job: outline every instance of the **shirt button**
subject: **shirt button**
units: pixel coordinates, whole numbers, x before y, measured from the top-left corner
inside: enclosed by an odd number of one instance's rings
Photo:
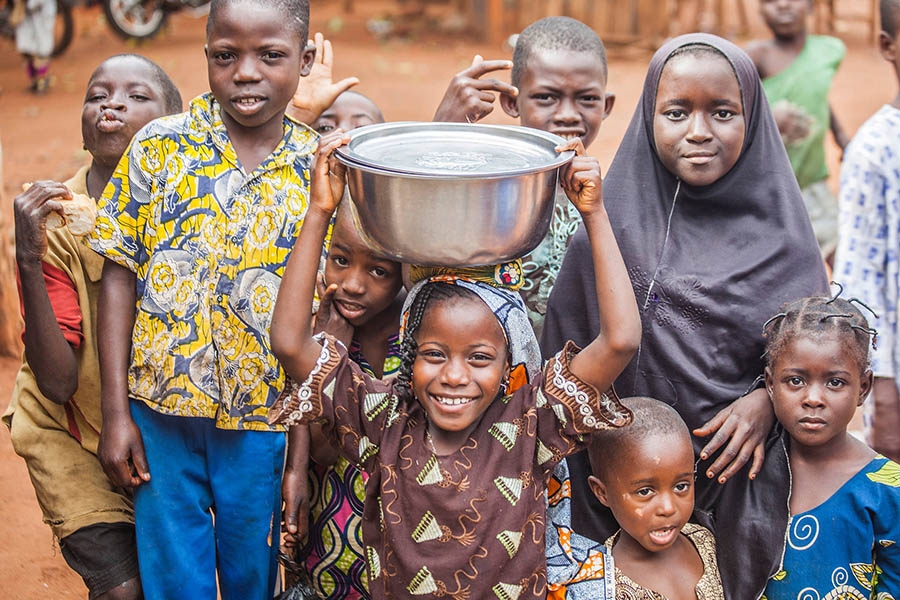
[[[217,302],[222,303],[224,299],[224,297],[222,294],[218,294],[216,297]]]

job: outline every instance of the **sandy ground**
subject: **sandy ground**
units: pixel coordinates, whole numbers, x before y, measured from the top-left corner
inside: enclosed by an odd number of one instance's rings
[[[161,37],[137,47],[115,38],[103,22],[102,12],[97,7],[78,9],[76,41],[67,53],[52,64],[55,85],[49,95],[36,98],[28,93],[24,69],[10,41],[0,39],[0,137],[4,146],[4,214],[11,217],[11,199],[24,182],[40,178],[66,179],[87,159],[79,141],[82,98],[88,75],[103,58],[118,52],[140,52],[157,61],[170,73],[187,100],[207,89],[203,51],[204,19],[177,14]],[[499,45],[474,43],[463,38],[421,32],[412,40],[377,41],[365,30],[365,19],[393,6],[387,2],[358,2],[354,16],[339,16],[339,1],[312,1],[312,29],[326,31],[335,44],[337,77],[356,74],[363,80],[358,89],[372,97],[382,108],[387,120],[429,120],[451,76],[468,65],[476,52],[490,58],[509,57],[509,50]],[[7,429],[0,428],[0,581],[0,599],[85,598],[87,593],[80,581],[65,565],[47,527],[43,525],[23,462],[12,452]],[[837,78],[831,104],[849,132],[855,132],[861,123],[897,92],[893,75],[868,41],[862,27],[853,26],[839,32],[851,49]],[[609,89],[617,93],[616,107],[591,149],[606,169],[625,130],[640,92],[649,54],[611,49]],[[7,405],[18,361],[0,358],[0,410]],[[498,107],[486,122],[511,123]],[[829,159],[835,171],[839,160],[837,149],[829,148]]]

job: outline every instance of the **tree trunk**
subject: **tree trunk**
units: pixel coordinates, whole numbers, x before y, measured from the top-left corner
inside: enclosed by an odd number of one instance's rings
[[[2,159],[2,146],[0,146],[0,356],[7,356],[18,357],[22,350],[20,312],[15,274],[13,231],[11,204],[8,204],[3,192]]]

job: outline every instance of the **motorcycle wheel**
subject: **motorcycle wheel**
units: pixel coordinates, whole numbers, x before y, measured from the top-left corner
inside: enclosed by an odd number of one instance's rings
[[[123,38],[144,39],[152,37],[160,31],[166,19],[167,13],[164,6],[164,0],[103,0],[103,8],[108,23],[115,32]]]
[[[56,57],[64,53],[71,44],[74,36],[74,22],[71,6],[63,0],[57,0],[57,14],[54,29],[54,45],[51,56]]]

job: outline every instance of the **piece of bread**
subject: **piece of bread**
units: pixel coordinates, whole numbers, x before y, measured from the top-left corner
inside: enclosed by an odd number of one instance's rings
[[[94,228],[96,220],[97,210],[96,202],[88,196],[83,194],[73,194],[73,198],[69,199],[60,197],[56,198],[61,204],[63,208],[62,215],[57,211],[51,211],[46,220],[46,228],[49,232],[65,225],[74,236],[83,236],[89,234]],[[31,184],[25,184],[22,191],[27,190]]]

